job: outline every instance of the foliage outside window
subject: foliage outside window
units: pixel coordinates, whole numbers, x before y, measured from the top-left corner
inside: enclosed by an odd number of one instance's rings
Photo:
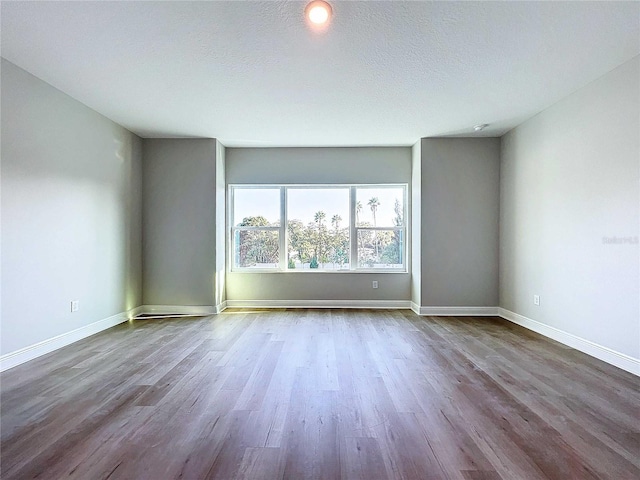
[[[405,271],[406,185],[248,186],[231,185],[230,190],[231,257],[233,270],[249,271],[262,270],[303,271],[363,271],[380,270]]]

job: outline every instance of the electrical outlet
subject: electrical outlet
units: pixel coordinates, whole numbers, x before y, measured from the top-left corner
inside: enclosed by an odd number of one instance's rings
[[[377,289],[378,287],[378,281],[372,281],[372,287],[373,289]]]
[[[71,301],[71,312],[77,312],[79,309],[79,300],[73,300],[75,301]]]
[[[538,295],[534,295],[533,297],[533,301],[534,305],[540,306],[540,296]]]

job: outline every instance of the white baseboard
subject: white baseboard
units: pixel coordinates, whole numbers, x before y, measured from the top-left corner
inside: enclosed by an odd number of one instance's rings
[[[226,308],[346,308],[369,309],[407,309],[411,308],[411,302],[406,300],[226,300]]]
[[[629,372],[640,376],[640,360],[574,335],[564,331],[502,308],[498,308],[498,315],[505,319],[570,347]]]
[[[414,302],[411,302],[410,305],[410,309],[415,313],[418,315],[420,315],[420,306]]]
[[[475,307],[468,307],[432,306],[419,306],[412,302],[412,310],[419,315],[426,316],[498,316],[498,307],[485,307],[481,306]]]
[[[128,311],[117,314],[71,331],[34,344],[4,355],[0,356],[0,371],[4,371],[41,356],[54,351],[75,342],[127,321],[142,312],[142,307],[137,307]]]
[[[227,302],[226,300],[215,306],[215,313],[218,314],[223,312],[227,307]]]

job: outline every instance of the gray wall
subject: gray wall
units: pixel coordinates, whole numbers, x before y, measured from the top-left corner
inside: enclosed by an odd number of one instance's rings
[[[225,223],[226,217],[226,187],[225,178],[226,148],[218,141],[216,141],[216,183],[215,189],[216,203],[215,207],[216,217],[215,233],[216,237],[216,255],[215,260],[216,264],[215,283],[215,301],[214,305],[220,305],[226,298],[226,227]]]
[[[500,304],[503,308],[633,357],[640,358],[640,262],[638,245],[640,198],[640,86],[640,61],[637,57],[565,99],[508,133],[502,140]],[[631,243],[606,243],[611,237],[630,238]],[[533,294],[541,295],[541,306],[533,306]]]
[[[350,300],[409,300],[409,275],[400,273],[333,273],[329,272],[309,273],[237,273],[229,272],[227,276],[227,300],[256,300],[279,301],[292,300],[296,301],[331,300],[345,301]],[[379,289],[372,289],[372,280],[379,281]]]
[[[385,147],[381,148],[226,148],[226,176],[228,184],[284,184],[307,183],[411,183],[411,147]],[[263,273],[259,274],[231,272],[227,274],[227,299],[235,300],[410,300],[410,273],[389,273],[377,274],[313,272],[295,273]],[[375,290],[371,288],[371,280],[379,280],[379,288]]]
[[[306,184],[357,183],[409,183],[411,176],[411,147],[355,147],[353,148],[227,148],[226,177],[228,184],[289,184],[302,183]]]
[[[421,165],[422,161],[421,148],[422,141],[420,139],[412,148],[411,189],[411,236],[410,240],[411,250],[411,301],[416,307],[421,307],[421,240],[422,236],[421,229],[421,198],[422,172]]]
[[[421,297],[422,306],[496,306],[498,302],[498,247],[500,140],[493,138],[432,138],[421,140],[421,233]]]
[[[141,244],[140,173],[141,139],[99,114],[3,59],[1,67],[2,162],[1,171],[2,255],[1,273],[2,297],[0,353],[5,354],[79,328],[140,305],[141,295]],[[70,313],[70,300],[80,300],[79,312]]]
[[[143,158],[143,300],[145,305],[216,306],[216,157],[217,143],[215,139],[145,139]]]

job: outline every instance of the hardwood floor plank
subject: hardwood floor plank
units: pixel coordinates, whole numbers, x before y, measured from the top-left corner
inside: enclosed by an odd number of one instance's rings
[[[161,378],[153,385],[146,390],[136,401],[136,405],[141,406],[151,406],[155,405],[173,389],[178,382],[206,355],[206,351],[196,349],[193,351],[172,368]]]
[[[5,464],[3,454],[3,476],[12,476],[16,478],[58,478],[56,472],[60,472],[67,468],[67,458],[76,451],[83,448],[83,443],[87,436],[93,435],[98,431],[108,427],[114,419],[122,415],[128,406],[132,405],[145,388],[136,387],[127,390],[121,391],[115,396],[72,429],[57,438],[57,440],[49,445],[28,461],[12,468]]]
[[[468,470],[462,472],[464,480],[501,480],[502,478],[496,472],[492,471],[480,471]]]
[[[294,381],[298,369],[282,357],[277,365],[263,399],[260,410],[251,411],[248,422],[255,434],[254,436],[257,440],[253,447],[281,447],[285,431],[285,427]]]
[[[256,365],[243,389],[241,394],[235,407],[236,410],[259,410],[263,403],[268,387],[270,384],[277,364],[280,357],[284,342],[280,341],[270,341],[265,348],[264,353],[258,360]]]
[[[342,475],[344,479],[363,480],[383,480],[391,478],[386,470],[382,454],[377,439],[369,437],[345,437],[343,443],[343,468]]]
[[[292,392],[286,426],[285,465],[283,478],[300,480],[305,479],[331,479],[340,477],[340,451],[338,437],[338,423],[335,400],[336,392],[319,390],[312,384],[309,370],[301,367],[297,373]]]
[[[271,480],[283,477],[282,467],[282,452],[280,448],[247,448],[242,459],[240,466],[234,480]]]
[[[467,432],[461,419],[452,412],[443,408],[426,414],[418,414],[414,416],[422,429],[426,439],[441,467],[448,477],[456,479],[464,478],[463,471],[493,471],[493,466]]]

